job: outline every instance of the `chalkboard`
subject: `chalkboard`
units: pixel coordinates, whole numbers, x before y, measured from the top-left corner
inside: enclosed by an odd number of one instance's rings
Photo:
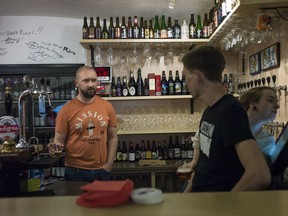
[[[13,17],[6,16],[4,17],[0,17],[0,64],[41,64],[74,63],[82,63],[86,62],[84,49],[79,42],[82,37],[82,20],[78,19],[47,17]]]

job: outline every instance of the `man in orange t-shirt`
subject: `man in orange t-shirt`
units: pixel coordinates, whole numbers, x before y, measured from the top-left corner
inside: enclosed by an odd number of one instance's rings
[[[95,95],[97,86],[97,75],[93,68],[84,65],[77,70],[76,75],[75,84],[79,91],[77,97],[66,103],[62,108],[58,114],[56,120],[55,134],[54,141],[48,145],[50,154],[55,154],[55,145],[65,150],[65,179],[73,181],[82,181],[109,180],[115,154],[117,149],[118,137],[116,129],[117,121],[116,115],[111,103]]]

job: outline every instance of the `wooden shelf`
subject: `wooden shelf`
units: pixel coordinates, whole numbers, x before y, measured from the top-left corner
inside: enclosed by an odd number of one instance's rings
[[[198,130],[196,129],[191,129],[187,130],[139,130],[127,131],[121,130],[117,131],[118,135],[136,135],[153,134],[183,134],[194,133]]]
[[[102,48],[107,48],[112,47],[118,49],[130,49],[133,47],[139,48],[143,48],[144,46],[148,45],[152,48],[158,48],[156,47],[165,48],[184,48],[188,50],[189,47],[193,44],[207,44],[209,41],[209,39],[85,39],[80,41],[80,44],[86,49],[90,49],[90,45],[94,48],[98,45]]]
[[[135,96],[131,97],[127,96],[128,97],[101,97],[104,99],[110,101],[126,101],[143,100],[169,100],[186,99],[190,99],[193,97],[190,95],[172,95],[168,96],[168,95],[166,96]]]

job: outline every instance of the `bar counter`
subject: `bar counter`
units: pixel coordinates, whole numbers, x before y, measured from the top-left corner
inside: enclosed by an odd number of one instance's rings
[[[89,208],[78,206],[75,202],[78,196],[63,196],[41,197],[17,198],[4,198],[0,199],[0,215],[3,216],[47,216],[56,215],[63,216],[67,215],[72,216],[112,216],[110,215],[124,216],[130,215],[145,216],[151,215],[158,216],[181,215],[206,216],[257,216],[255,215],[268,216],[274,215],[281,216],[288,216],[288,210],[287,206],[288,200],[288,191],[261,191],[259,192],[228,192],[206,193],[191,193],[187,194],[175,193],[168,193],[164,194],[164,202],[152,205],[146,205],[136,204],[131,201],[118,206],[107,208]]]

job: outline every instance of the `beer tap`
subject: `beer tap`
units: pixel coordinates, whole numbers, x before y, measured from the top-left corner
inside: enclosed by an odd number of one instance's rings
[[[45,92],[47,91],[40,91],[35,88],[36,84],[34,79],[32,79],[29,75],[25,75],[23,78],[23,83],[26,88],[27,89],[23,91],[19,97],[18,102],[18,107],[19,127],[19,141],[17,145],[16,144],[16,148],[23,149],[29,148],[29,144],[27,143],[26,136],[26,112],[25,99],[30,95],[37,95],[39,96],[40,94],[45,95],[49,95]],[[48,96],[48,100],[50,107],[51,105],[51,103],[49,98]]]
[[[259,88],[261,85],[261,79],[259,78],[257,81],[258,83]]]
[[[254,82],[255,87],[257,87],[258,83],[257,79],[255,79]]]
[[[248,80],[247,82],[246,86],[247,84],[247,89],[251,88],[250,87],[250,82]]]

